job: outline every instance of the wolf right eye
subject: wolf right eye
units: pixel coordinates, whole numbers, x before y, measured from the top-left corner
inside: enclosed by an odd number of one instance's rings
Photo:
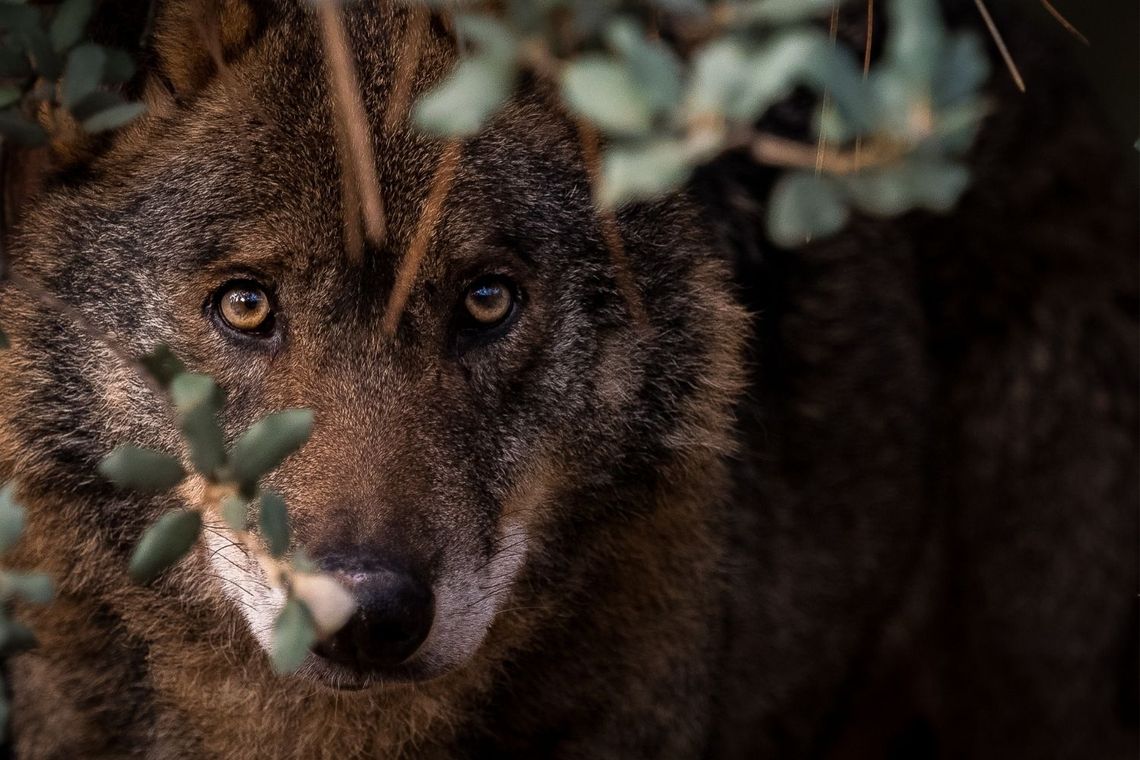
[[[273,309],[268,295],[262,287],[252,281],[237,281],[228,283],[217,290],[213,299],[213,310],[217,318],[225,327],[246,335],[263,336],[267,335],[272,331],[274,319]]]

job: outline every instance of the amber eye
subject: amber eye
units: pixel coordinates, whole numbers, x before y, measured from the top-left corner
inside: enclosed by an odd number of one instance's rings
[[[219,290],[216,300],[216,311],[226,325],[234,330],[245,333],[264,333],[272,327],[273,313],[269,298],[264,289],[252,282],[236,282],[228,284]]]
[[[502,322],[511,314],[514,303],[514,293],[511,285],[506,279],[499,277],[486,277],[477,281],[468,288],[464,301],[464,306],[471,319],[480,327],[492,327]]]

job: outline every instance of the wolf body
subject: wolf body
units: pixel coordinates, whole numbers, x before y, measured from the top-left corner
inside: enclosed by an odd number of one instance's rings
[[[204,546],[151,588],[129,583],[125,560],[144,528],[165,510],[199,498],[193,482],[177,494],[147,499],[117,491],[95,473],[100,458],[122,441],[177,451],[177,433],[161,398],[70,317],[8,287],[0,311],[14,346],[0,358],[0,475],[19,479],[30,523],[16,559],[54,574],[60,598],[48,608],[23,610],[41,645],[9,662],[16,757],[276,758],[281,757],[1133,757],[1137,746],[1135,569],[1137,500],[1136,195],[1075,81],[1048,64],[1033,37],[1017,33],[1014,49],[1035,85],[1023,98],[995,78],[993,115],[971,157],[976,180],[953,215],[857,220],[839,237],[783,252],[764,242],[761,219],[772,172],[730,155],[700,173],[685,195],[625,209],[618,215],[640,320],[594,213],[577,131],[540,83],[529,83],[485,132],[465,144],[441,218],[394,337],[380,329],[385,305],[442,153],[440,143],[382,122],[409,14],[386,6],[347,11],[389,219],[389,242],[354,262],[345,253],[340,177],[316,25],[305,6],[221,4],[226,71],[220,74],[197,39],[192,6],[173,4],[160,17],[146,116],[110,141],[81,145],[39,194],[13,242],[12,264],[136,355],[163,343],[226,388],[229,436],[270,411],[304,405],[317,415],[312,441],[270,478],[290,503],[298,541],[319,557],[393,557],[432,583],[435,623],[408,666],[365,683],[310,659],[295,677],[274,676],[264,650],[277,600],[250,558],[213,525]],[[456,298],[486,272],[515,283],[518,313],[506,333],[468,345],[456,325]],[[264,284],[279,316],[272,340],[226,334],[211,313],[211,293],[233,279]],[[414,86],[428,88],[451,59],[447,30],[435,23]],[[973,5],[946,3],[953,24]]]

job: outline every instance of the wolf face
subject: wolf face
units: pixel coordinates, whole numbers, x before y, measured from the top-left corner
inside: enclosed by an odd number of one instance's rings
[[[340,686],[438,676],[467,662],[485,646],[500,612],[509,607],[540,617],[598,547],[575,547],[576,535],[599,520],[634,519],[654,501],[629,495],[655,492],[728,447],[729,408],[738,387],[742,316],[729,295],[727,271],[689,207],[676,200],[630,210],[620,220],[645,323],[635,319],[598,226],[574,125],[535,89],[524,91],[481,136],[465,142],[452,188],[394,336],[380,329],[397,269],[415,229],[443,146],[408,129],[384,130],[382,117],[406,15],[401,9],[352,7],[349,18],[390,227],[388,242],[354,262],[346,254],[339,168],[320,48],[310,11],[290,6],[263,10],[247,27],[225,73],[186,90],[187,71],[197,70],[179,56],[177,15],[159,30],[168,43],[147,89],[150,112],[37,206],[17,247],[16,264],[137,355],[165,342],[195,371],[211,374],[228,394],[225,423],[231,437],[262,416],[284,408],[309,407],[316,414],[312,440],[268,480],[289,502],[296,539],[316,561],[353,590],[361,609],[343,632],[312,654],[301,673]],[[91,477],[97,462],[115,444],[131,441],[175,450],[176,434],[163,405],[128,369],[64,318],[15,300],[1,317],[14,336],[18,358],[5,362],[6,387],[23,399],[6,423],[16,442],[6,448],[7,466],[28,484],[88,503],[79,516],[119,556],[170,500],[128,498]],[[202,593],[223,618],[237,612],[265,648],[283,597],[269,587],[256,563],[218,529],[178,578]],[[453,43],[435,28],[416,81],[422,91],[445,69]],[[192,503],[201,485],[191,483],[179,496]]]

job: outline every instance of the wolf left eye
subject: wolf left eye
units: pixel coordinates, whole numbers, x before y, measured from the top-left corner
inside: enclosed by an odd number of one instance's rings
[[[486,277],[477,281],[470,286],[465,294],[464,305],[468,315],[475,324],[482,327],[493,327],[505,321],[512,313],[515,300],[513,286],[503,277]]]
[[[214,312],[225,326],[237,332],[253,335],[265,335],[273,328],[273,311],[269,296],[263,288],[254,282],[246,281],[235,281],[226,284],[216,292],[213,301]]]

